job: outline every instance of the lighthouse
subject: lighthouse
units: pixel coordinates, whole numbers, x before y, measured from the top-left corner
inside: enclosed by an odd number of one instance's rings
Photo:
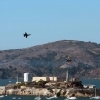
[[[66,82],[68,82],[69,81],[68,70],[66,73]]]

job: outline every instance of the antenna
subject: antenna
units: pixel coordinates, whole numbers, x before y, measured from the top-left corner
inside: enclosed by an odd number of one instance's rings
[[[17,83],[18,81],[18,75],[17,77]]]

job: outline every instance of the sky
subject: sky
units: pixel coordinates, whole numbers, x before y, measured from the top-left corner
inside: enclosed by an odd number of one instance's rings
[[[63,40],[75,40],[87,42],[89,41],[94,42],[99,44],[100,42],[100,0],[0,0],[0,46],[0,50],[17,49],[27,48],[30,47],[38,45],[40,45],[52,42]],[[24,38],[23,35],[26,32],[32,35],[27,38]]]

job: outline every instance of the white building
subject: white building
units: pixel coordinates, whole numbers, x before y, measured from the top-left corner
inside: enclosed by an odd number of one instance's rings
[[[87,84],[88,85],[83,85],[84,88],[91,88],[92,89],[96,87],[95,85]]]
[[[89,88],[95,88],[97,86],[93,85],[89,85]]]
[[[24,73],[24,82],[28,82],[28,74],[30,73]]]
[[[49,78],[47,77],[34,77],[33,76],[32,81],[36,81],[37,82],[41,80],[45,81],[49,81]]]
[[[33,76],[32,81],[37,81],[37,82],[41,80],[46,81],[57,81],[57,77],[34,77]]]

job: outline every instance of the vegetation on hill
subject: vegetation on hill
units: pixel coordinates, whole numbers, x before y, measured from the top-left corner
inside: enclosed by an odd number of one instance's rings
[[[100,44],[89,42],[80,41],[68,40],[61,40],[63,41],[58,41],[41,45],[36,46],[24,49],[3,50],[1,51],[0,52],[0,78],[16,78],[18,74],[19,77],[23,77],[23,73],[25,72],[29,72],[31,77],[36,76],[56,76],[65,80],[67,70],[69,71],[69,75],[70,77],[85,78],[100,78]],[[69,56],[70,56],[73,62],[67,63],[65,59]]]

